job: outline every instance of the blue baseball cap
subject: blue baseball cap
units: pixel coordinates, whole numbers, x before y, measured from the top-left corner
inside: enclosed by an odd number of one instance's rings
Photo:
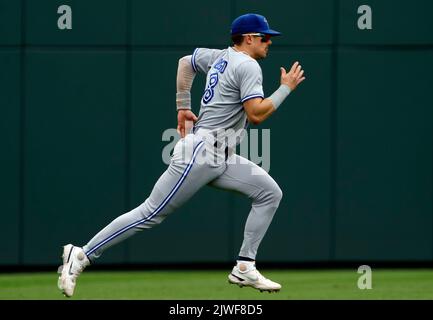
[[[233,21],[231,27],[231,35],[243,34],[253,32],[261,33],[270,35],[275,36],[281,35],[281,33],[277,31],[270,29],[266,18],[262,15],[249,13],[250,14],[245,14],[240,16]]]

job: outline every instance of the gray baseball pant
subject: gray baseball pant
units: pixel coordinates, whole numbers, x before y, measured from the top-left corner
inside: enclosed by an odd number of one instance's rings
[[[157,181],[149,197],[139,206],[115,219],[92,238],[83,248],[91,262],[100,257],[103,252],[110,247],[128,238],[137,232],[154,226],[161,223],[167,216],[187,201],[201,188],[206,184],[220,189],[236,191],[241,193],[252,199],[252,207],[246,222],[243,241],[240,251],[239,256],[255,259],[258,248],[270,224],[282,197],[282,192],[278,185],[270,175],[260,167],[248,160],[235,154],[227,155],[224,150],[218,149],[198,135],[190,134],[176,144],[170,164],[166,170]]]

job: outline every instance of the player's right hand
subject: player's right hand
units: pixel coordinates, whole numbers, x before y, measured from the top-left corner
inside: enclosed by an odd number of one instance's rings
[[[284,84],[288,86],[292,91],[296,89],[296,88],[301,82],[305,80],[304,73],[304,71],[298,61],[296,61],[292,66],[289,72],[287,73],[285,69],[282,67],[280,68],[281,72],[281,84]]]
[[[193,125],[198,119],[195,115],[191,110],[179,110],[178,113],[178,122],[177,131],[181,137],[182,138],[184,138],[186,132],[189,132]]]

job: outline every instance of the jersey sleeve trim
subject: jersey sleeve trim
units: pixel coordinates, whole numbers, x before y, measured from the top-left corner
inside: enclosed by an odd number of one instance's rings
[[[258,98],[259,97],[263,99],[265,97],[261,94],[252,94],[250,95],[249,95],[245,97],[242,99],[241,100],[242,103],[246,101],[254,98]]]
[[[197,53],[197,52],[199,48],[196,48],[193,53],[191,57],[191,61],[192,67],[195,73],[196,72],[197,74],[197,69],[196,65],[195,60]]]

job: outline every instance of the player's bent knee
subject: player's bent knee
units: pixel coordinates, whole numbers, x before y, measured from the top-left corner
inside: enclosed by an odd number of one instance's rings
[[[258,204],[264,204],[269,205],[273,207],[278,207],[283,195],[281,188],[277,185],[275,184],[262,192],[255,200],[254,202]]]
[[[278,205],[280,202],[283,196],[283,193],[280,187],[277,185],[273,192],[273,201]]]

